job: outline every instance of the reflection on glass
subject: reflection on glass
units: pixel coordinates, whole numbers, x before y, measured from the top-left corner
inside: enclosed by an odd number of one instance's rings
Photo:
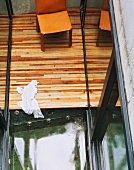
[[[8,33],[9,21],[7,13],[7,9],[6,7],[5,0],[0,0],[0,108],[3,109],[4,109],[5,99],[5,94],[6,80],[7,58],[8,42]]]
[[[107,170],[128,170],[127,158],[126,153],[125,143],[124,138],[124,134],[122,124],[110,124],[108,128],[105,136],[103,142],[104,151],[105,159],[105,165]]]
[[[80,125],[76,123],[70,123],[64,126],[58,126],[40,129],[36,129],[27,131],[18,132],[14,134],[14,146],[12,152],[11,162],[11,166],[10,168],[14,170],[25,170],[23,169],[30,170],[64,170],[86,170],[87,166],[85,140],[85,133],[84,126]]]
[[[14,149],[18,158],[21,165],[23,168],[24,162],[24,143],[25,145],[23,138],[15,138],[14,143]]]

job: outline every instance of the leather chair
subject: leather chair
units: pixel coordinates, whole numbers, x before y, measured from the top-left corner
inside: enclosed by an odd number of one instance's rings
[[[103,3],[102,8],[100,14],[99,27],[97,41],[96,45],[99,46],[99,44],[100,34],[102,30],[107,31],[111,31],[111,27],[110,23],[109,12],[107,0],[104,0]]]
[[[44,38],[45,34],[49,34],[56,33],[60,32],[69,31],[69,47],[73,46],[72,45],[72,27],[68,13],[66,9],[66,0],[35,0],[36,4],[36,15],[37,13],[36,26],[37,32],[40,32],[41,34],[41,50],[43,51],[45,50],[44,43]]]

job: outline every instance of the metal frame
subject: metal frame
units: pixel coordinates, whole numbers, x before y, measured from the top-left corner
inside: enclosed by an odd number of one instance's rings
[[[11,115],[11,123],[12,131],[14,132],[22,130],[27,130],[28,127],[32,129],[35,128],[40,128],[44,127],[53,126],[61,124],[65,124],[66,123],[74,120],[74,118],[79,117],[85,119],[86,110],[89,109],[86,107],[84,108],[67,108],[47,109],[43,109],[41,110],[44,117],[43,119],[36,119],[32,116],[34,115],[28,115],[21,110],[14,110],[10,111]]]
[[[12,16],[13,12],[12,7],[11,0],[5,0],[8,14],[9,20],[9,27],[8,42],[7,57],[7,64],[6,77],[5,98],[5,103],[4,110],[1,110],[0,113],[0,120],[1,128],[5,129],[5,131],[7,127],[8,115],[9,109],[8,111],[9,99],[9,94],[10,78],[10,66],[11,54],[11,50],[12,34]]]
[[[5,0],[8,13],[9,19],[12,19],[13,11],[12,4],[11,0]]]
[[[103,136],[102,137],[100,131],[102,130],[101,126],[102,127],[107,118],[106,109],[108,108],[109,100],[113,90],[114,84],[115,86],[116,78],[116,72],[114,58],[114,52],[112,52],[112,54],[109,65],[105,80],[101,96],[99,103],[98,110],[94,123],[94,126],[92,130],[92,141],[101,140],[102,140]],[[116,99],[115,104],[118,98],[118,95]]]
[[[127,153],[128,161],[129,170],[134,170],[134,158],[133,147],[131,134],[129,118],[127,104],[125,88],[123,73],[122,69],[121,58],[119,48],[117,32],[116,27],[114,12],[113,1],[111,0],[109,0],[110,15],[111,21],[112,30],[114,46],[115,50],[115,56],[116,54],[115,60],[117,76],[118,81],[119,93],[121,97],[121,110],[123,121],[124,131],[125,135],[126,149]]]
[[[81,0],[80,5],[80,17],[81,25],[82,41],[83,48],[84,64],[85,78],[86,84],[87,100],[88,105],[88,109],[86,113],[86,117],[87,129],[87,143],[88,147],[87,145],[88,151],[88,157],[90,170],[93,170],[92,152],[91,137],[92,120],[92,115],[90,105],[89,87],[88,74],[88,70],[86,56],[86,52],[85,37],[85,33],[84,28],[85,20],[86,10],[87,0]]]
[[[2,164],[1,167],[2,165],[2,170],[8,170],[9,169],[9,165],[10,151],[10,134],[9,136],[10,130],[10,112],[8,115],[7,126],[7,127],[6,131],[4,131],[3,135],[4,133],[3,140],[3,151],[2,160]]]
[[[8,41],[8,45],[7,60],[7,64],[6,77],[6,81],[5,96],[5,101],[4,112],[2,116],[2,119],[6,130],[6,126],[8,118],[8,114],[9,110],[8,111],[9,99],[9,94],[10,78],[10,67],[11,55],[11,51],[12,35],[12,18],[13,12],[12,7],[11,0],[5,0],[7,8],[9,19],[9,28]]]
[[[9,103],[9,94],[10,72],[10,67],[11,53],[11,49],[12,33],[12,18],[13,12],[12,7],[11,0],[5,0],[8,13],[9,21],[9,29],[8,40],[8,44],[7,61],[7,65],[6,76],[6,80],[5,97],[5,102],[4,111],[0,111],[0,128],[2,129],[3,133],[0,139],[2,144],[2,162],[0,162],[0,166],[2,170],[7,170],[9,169],[8,165],[9,155],[10,139],[9,141],[10,136],[9,138],[10,119],[10,115],[8,107]]]
[[[6,131],[6,125],[7,127],[6,123],[3,112],[2,111],[1,109],[0,112],[0,127],[3,131],[5,129]]]
[[[10,79],[10,68],[11,54],[11,48],[12,34],[12,21],[10,18],[9,23],[9,30],[8,45],[8,50],[7,65],[7,69],[6,73],[7,71],[6,78],[6,91],[5,100],[5,104],[4,113],[5,121],[7,121],[8,117],[7,119],[9,110],[8,108],[9,104],[9,93]]]
[[[94,153],[95,155],[94,167],[95,165],[97,170],[102,168],[101,162],[101,158],[100,149],[100,142],[101,142],[106,131],[108,125],[110,121],[109,120],[109,115],[107,111],[107,108],[115,106],[110,104],[111,99],[115,104],[119,95],[120,95],[121,101],[121,112],[123,121],[125,140],[126,146],[126,150],[129,170],[134,170],[133,161],[134,163],[134,157],[132,141],[130,126],[128,111],[127,106],[125,88],[122,68],[118,40],[114,12],[113,2],[112,0],[108,0],[109,3],[110,15],[112,30],[113,45],[114,47],[111,60],[110,63],[105,81],[101,97],[98,110],[97,115],[95,119],[94,126],[92,130],[92,139],[93,145],[92,143],[93,148],[92,153]],[[100,155],[99,157],[96,155]],[[117,87],[118,84],[118,88]]]
[[[84,62],[85,76],[86,84],[87,98],[88,106],[90,109],[90,102],[89,91],[88,76],[88,71],[86,57],[86,52],[85,39],[85,35],[84,26],[85,22],[86,8],[87,0],[81,0],[80,5],[80,16],[81,26],[82,38],[83,50]]]

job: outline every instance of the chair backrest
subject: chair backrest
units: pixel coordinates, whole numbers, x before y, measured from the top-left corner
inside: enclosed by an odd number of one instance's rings
[[[106,11],[110,10],[108,8],[108,0],[103,0],[102,9],[103,10],[108,10]]]
[[[51,13],[61,11],[66,10],[66,0],[35,0],[36,4],[36,13],[39,14]]]

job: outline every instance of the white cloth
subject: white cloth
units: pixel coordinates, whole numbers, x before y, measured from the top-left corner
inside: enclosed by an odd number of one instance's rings
[[[24,87],[24,89],[20,87],[17,87],[17,89],[18,93],[22,95],[22,101],[20,101],[17,103],[22,109],[25,113],[29,115],[33,113],[35,119],[36,118],[44,118],[44,117],[38,105],[38,103],[34,97],[37,92],[37,88],[35,86],[37,85],[37,81],[36,80],[32,80],[28,85]]]

